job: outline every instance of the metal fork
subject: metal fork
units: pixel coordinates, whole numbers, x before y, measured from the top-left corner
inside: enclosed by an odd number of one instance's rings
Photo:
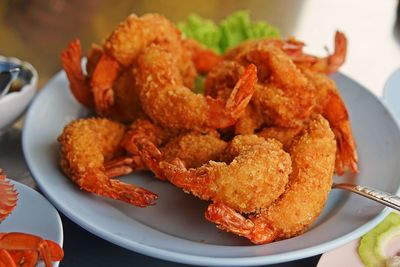
[[[400,197],[389,193],[372,188],[369,187],[352,184],[346,183],[333,183],[332,188],[337,189],[341,189],[349,191],[363,196],[378,202],[394,209],[400,211]]]

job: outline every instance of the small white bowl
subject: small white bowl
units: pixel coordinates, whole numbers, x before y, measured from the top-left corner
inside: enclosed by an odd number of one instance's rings
[[[18,91],[10,92],[2,97],[0,97],[0,135],[6,131],[23,113],[27,108],[30,102],[33,98],[36,92],[37,85],[38,79],[38,75],[36,69],[30,64],[28,62],[22,61],[16,58],[0,56],[0,61],[7,61],[14,64],[21,65],[32,73],[32,76],[28,82]]]

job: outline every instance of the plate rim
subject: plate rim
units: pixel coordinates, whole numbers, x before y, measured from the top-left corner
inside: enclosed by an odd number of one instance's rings
[[[51,203],[67,217],[89,232],[107,241],[132,251],[156,258],[186,264],[224,266],[233,266],[273,264],[292,261],[318,255],[343,245],[357,238],[374,227],[390,212],[390,208],[385,208],[369,221],[358,228],[340,237],[330,241],[310,247],[273,255],[238,257],[223,257],[201,256],[162,249],[131,240],[127,240],[107,231],[91,225],[79,216],[70,212],[61,205],[57,200],[52,198],[50,194],[40,180],[35,178],[35,167],[33,167],[32,159],[27,151],[27,134],[26,127],[23,127],[22,140],[22,146],[25,159],[35,181],[38,185],[41,191]],[[62,69],[54,75],[42,88],[32,102],[27,112],[24,124],[25,125],[33,113],[33,108],[38,102],[41,96],[52,88],[48,85],[66,75]],[[380,103],[387,112],[400,134],[399,126],[390,111],[380,98],[374,94],[364,86],[346,74],[340,72],[333,75],[339,77],[350,79],[354,83],[363,88],[364,91]],[[400,187],[396,191],[397,195],[400,191]],[[193,241],[188,241],[191,242],[198,243]]]

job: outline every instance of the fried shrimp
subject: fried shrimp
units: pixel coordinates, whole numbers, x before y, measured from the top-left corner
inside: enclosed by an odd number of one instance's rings
[[[113,105],[112,88],[113,81],[114,81],[121,69],[131,68],[135,63],[138,56],[144,48],[153,43],[160,44],[168,44],[168,48],[175,58],[178,64],[177,67],[182,77],[183,83],[190,88],[193,88],[196,72],[191,60],[191,56],[190,52],[184,49],[180,32],[174,24],[164,17],[158,14],[148,14],[138,17],[132,14],[123,21],[118,26],[109,36],[103,44],[105,52],[99,61],[94,72],[92,80],[93,91],[99,107],[104,111],[108,109]]]
[[[247,238],[252,242],[256,244],[261,244],[292,237],[300,234],[307,230],[311,223],[315,220],[322,210],[325,204],[331,188],[335,157],[336,145],[333,132],[331,130],[327,121],[319,115],[315,120],[311,121],[306,127],[303,132],[293,143],[289,151],[291,156],[293,170],[289,177],[289,181],[285,192],[273,203],[268,208],[256,215],[251,215],[247,218],[238,213],[231,207],[222,202],[216,202],[210,205],[206,212],[206,218],[211,221],[217,224],[219,228]]]
[[[221,99],[226,101],[231,93],[232,89],[243,73],[245,69],[242,65],[235,61],[229,60],[224,60],[214,67],[208,74],[205,81],[205,95],[210,96],[214,98]],[[245,109],[243,114],[237,121],[234,126],[234,130],[235,134],[253,134],[264,122],[262,114],[258,111],[258,107],[254,103],[254,95],[253,98]]]
[[[240,117],[251,98],[254,91],[254,85],[257,79],[256,70],[255,66],[250,64],[233,89],[229,98],[226,102],[194,93],[182,84],[182,78],[177,67],[175,56],[162,46],[153,44],[145,48],[138,59],[138,67],[140,71],[137,78],[141,87],[141,92],[140,96],[142,107],[145,112],[152,120],[165,127],[184,129],[190,130],[192,129],[204,131],[208,129],[225,128],[232,125]]]
[[[252,135],[235,137],[223,152],[223,158],[226,162],[219,162],[211,161],[197,168],[186,169],[183,163],[177,160],[173,163],[158,160],[150,156],[146,157],[146,163],[152,171],[162,178],[166,179],[176,186],[182,188],[185,192],[189,192],[202,199],[225,204],[233,209],[243,213],[259,212],[267,207],[284,192],[285,187],[288,180],[288,176],[291,171],[291,163],[289,155],[282,150],[280,143],[274,140],[268,140]]]
[[[218,84],[222,82],[215,78],[213,72],[230,74],[239,71],[237,64],[244,66],[249,64],[253,64],[257,66],[258,80],[252,102],[255,106],[255,110],[261,113],[264,122],[270,125],[275,125],[283,127],[294,127],[302,124],[302,122],[310,116],[314,101],[314,90],[313,86],[296,66],[292,61],[290,57],[279,48],[269,42],[265,43],[261,42],[253,46],[238,53],[231,59],[237,63],[222,63],[216,67],[217,70],[210,71],[210,77],[206,83],[206,93],[211,93],[212,84]],[[259,127],[262,122],[255,121],[253,124]],[[220,90],[214,93],[221,94]]]
[[[305,43],[290,37],[288,40],[274,39],[261,39],[251,40],[241,43],[236,47],[228,50],[224,56],[225,59],[231,60],[235,58],[240,54],[244,53],[253,49],[258,46],[273,46],[282,50],[291,58],[296,65],[307,68],[314,71],[327,74],[335,72],[344,64],[347,52],[347,37],[341,32],[336,30],[335,34],[334,47],[334,51],[333,53],[321,58],[316,56],[304,53],[303,50]]]
[[[130,126],[128,131],[122,141],[121,145],[131,154],[130,159],[134,162],[135,170],[148,170],[147,166],[143,161],[143,154],[140,150],[145,150],[154,157],[169,162],[175,162],[179,158],[179,163],[188,168],[198,167],[206,163],[211,160],[217,160],[219,159],[227,144],[225,141],[221,140],[218,132],[212,131],[206,133],[202,133],[194,131],[183,131],[175,129],[164,128],[157,125],[146,119],[142,118],[137,120]]]
[[[168,48],[174,55],[178,63],[178,68],[181,74],[184,84],[189,88],[193,88],[195,78],[197,74],[195,67],[192,61],[192,53],[188,50],[183,48],[183,42],[180,32],[173,23],[164,17],[158,14],[147,14],[141,17],[134,15],[129,16],[111,33],[102,46],[94,46],[88,55],[87,76],[83,73],[81,66],[81,48],[79,40],[72,41],[68,47],[64,49],[61,56],[64,69],[70,82],[71,90],[77,100],[85,106],[90,108],[94,108],[99,115],[109,117],[118,105],[115,98],[118,91],[115,87],[115,82],[122,73],[127,72],[131,72],[134,68],[137,57],[145,47],[152,43],[163,44],[168,42]],[[130,84],[135,89],[133,80]],[[135,91],[130,94],[135,98]],[[123,92],[130,92],[128,89]]]
[[[114,160],[121,152],[120,143],[125,133],[126,129],[122,124],[105,119],[93,119],[82,119],[72,122],[66,126],[58,139],[60,146],[60,165],[64,173],[78,185],[83,190],[106,197],[123,201],[139,207],[145,207],[152,204],[157,199],[157,195],[145,189],[110,178],[128,173],[133,170],[125,160]]]
[[[96,68],[98,61],[104,53],[103,49],[97,45],[93,45],[87,56],[86,75],[84,73],[81,66],[81,60],[82,54],[80,41],[76,38],[63,51],[61,57],[64,69],[70,84],[70,89],[76,100],[84,106],[95,111],[100,115],[123,122],[130,122],[141,116],[142,112],[139,100],[139,93],[135,78],[131,69],[117,72],[112,75],[112,91],[108,91],[109,96],[112,103],[112,108],[105,109],[101,108],[102,102],[98,100],[98,95],[93,94],[92,76],[96,75],[95,83],[99,83],[99,77],[110,77],[107,69],[101,68]],[[100,83],[104,83],[103,79]]]
[[[355,141],[352,132],[349,116],[343,100],[340,95],[333,80],[329,78],[326,74],[314,72],[308,69],[304,69],[303,72],[306,76],[314,85],[316,89],[315,96],[315,105],[312,112],[314,114],[320,114],[328,120],[331,128],[335,135],[337,145],[335,167],[335,173],[342,176],[346,170],[354,173],[358,172],[358,159]],[[267,138],[274,138],[282,142],[285,148],[289,147],[294,138],[301,130],[303,126],[288,128],[275,126],[265,128],[258,132],[257,135]]]
[[[312,85],[291,60],[283,51],[273,46],[258,46],[256,48],[238,56],[237,60],[246,64],[253,63],[258,67],[259,81],[256,86],[257,88],[254,94],[254,101],[260,108],[269,124],[285,127],[293,127],[299,125],[310,115],[313,105],[314,89]]]
[[[344,102],[340,95],[335,83],[331,78],[324,74],[305,69],[303,72],[316,87],[316,105],[313,112],[322,115],[328,120],[336,138],[337,146],[335,168],[335,172],[339,175],[341,175],[348,170],[354,173],[358,172],[358,168],[357,164],[358,160],[355,141],[352,132],[349,115]]]

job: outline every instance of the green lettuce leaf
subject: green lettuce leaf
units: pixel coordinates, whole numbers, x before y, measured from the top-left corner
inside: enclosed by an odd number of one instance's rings
[[[183,33],[186,38],[193,38],[216,52],[222,54],[229,48],[233,47],[246,40],[260,38],[280,38],[280,31],[275,27],[265,22],[252,22],[248,11],[237,11],[221,21],[218,25],[214,22],[208,19],[206,19],[194,14],[190,14],[186,22],[178,22],[178,27]]]

